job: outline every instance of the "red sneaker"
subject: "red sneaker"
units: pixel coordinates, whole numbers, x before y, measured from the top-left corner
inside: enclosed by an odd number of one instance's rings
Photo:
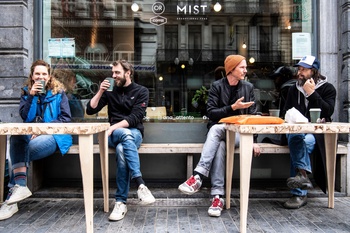
[[[197,175],[193,176],[193,174],[187,181],[181,184],[178,188],[180,191],[186,194],[191,195],[197,192],[200,188],[202,184],[202,182],[199,176]]]
[[[221,215],[221,211],[223,210],[224,202],[224,200],[217,195],[213,198],[213,200],[211,206],[209,207],[208,212],[209,216],[218,217]]]

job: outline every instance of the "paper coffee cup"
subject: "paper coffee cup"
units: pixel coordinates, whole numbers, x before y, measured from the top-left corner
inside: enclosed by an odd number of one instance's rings
[[[105,79],[108,80],[110,84],[110,87],[106,90],[109,91],[113,91],[114,86],[114,82],[115,82],[114,78],[109,77]]]
[[[280,110],[278,109],[270,109],[269,111],[269,115],[272,116],[279,117],[280,113]]]
[[[40,80],[36,82],[40,82],[42,85],[42,89],[38,92],[41,94],[45,94],[46,93],[46,89],[45,80]]]
[[[311,123],[317,123],[317,120],[320,118],[321,110],[320,108],[310,108],[310,117]]]

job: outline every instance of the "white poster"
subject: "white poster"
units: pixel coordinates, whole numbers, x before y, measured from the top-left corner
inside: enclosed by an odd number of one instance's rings
[[[52,38],[48,39],[48,55],[49,57],[66,58],[75,57],[75,39],[73,38]]]
[[[292,33],[292,59],[294,60],[298,60],[302,58],[307,55],[311,55],[311,37],[310,33]]]

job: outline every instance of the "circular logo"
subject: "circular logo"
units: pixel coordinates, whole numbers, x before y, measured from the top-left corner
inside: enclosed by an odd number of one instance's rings
[[[152,6],[152,10],[154,14],[160,14],[164,13],[165,9],[165,7],[163,3],[159,2],[155,2]]]

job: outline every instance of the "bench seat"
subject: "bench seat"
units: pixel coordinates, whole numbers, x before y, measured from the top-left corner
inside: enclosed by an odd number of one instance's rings
[[[201,153],[203,145],[203,143],[143,143],[138,150],[140,154],[172,154],[191,153],[195,154],[197,153]],[[288,146],[282,146],[274,144],[268,143],[258,143],[261,149],[261,154],[289,154],[289,150]],[[347,147],[345,143],[339,143],[338,146],[337,154],[347,154]],[[78,154],[79,150],[78,145],[72,145],[67,154]],[[95,144],[93,148],[94,153],[99,153],[99,145]],[[115,149],[109,147],[109,153],[115,153]],[[235,148],[235,153],[239,153],[239,148]]]
[[[187,158],[187,163],[186,172],[188,178],[193,172],[193,154],[200,154],[202,150],[203,143],[142,143],[138,151],[141,154],[186,154]],[[346,143],[338,143],[337,155],[340,155],[340,169],[339,174],[340,178],[339,183],[339,190],[346,193],[348,196],[350,193],[350,188],[347,184],[347,175],[350,171],[348,172],[347,160],[347,156],[348,150]],[[282,146],[274,144],[268,143],[258,143],[261,149],[261,154],[289,154],[289,150],[288,146]],[[79,154],[79,149],[78,145],[72,145],[67,154]],[[94,154],[99,154],[99,145],[95,144],[93,148]],[[115,154],[115,149],[109,147],[109,154]],[[235,148],[235,154],[239,154],[239,148]]]

